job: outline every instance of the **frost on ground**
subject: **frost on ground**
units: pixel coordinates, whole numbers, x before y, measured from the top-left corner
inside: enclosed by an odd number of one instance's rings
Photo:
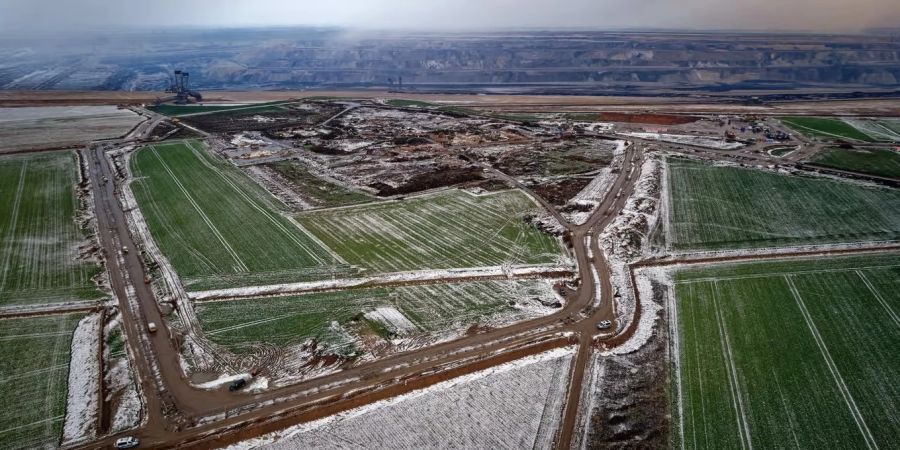
[[[622,140],[616,140],[616,147],[613,152],[613,159],[608,167],[601,169],[591,182],[586,186],[563,207],[565,218],[575,224],[583,224],[597,208],[603,200],[615,180],[616,176],[612,169],[621,167],[623,164],[625,151],[629,142]]]
[[[129,429],[138,425],[142,417],[143,405],[143,400],[139,392],[125,346],[127,338],[121,327],[119,315],[115,314],[112,319],[106,324],[104,333],[107,338],[104,354],[106,362],[105,386],[106,396],[105,400],[110,410],[111,422],[109,426],[110,432],[115,433]]]
[[[374,310],[369,312],[364,315],[366,319],[378,322],[385,326],[395,333],[400,334],[417,329],[416,325],[411,322],[402,312],[391,306],[378,307]]]
[[[508,279],[549,278],[547,274],[566,274],[572,272],[573,261],[567,258],[560,258],[558,265],[489,266],[454,269],[433,269],[390,273],[378,276],[279,284],[192,292],[188,294],[190,299],[199,301],[221,299],[297,294],[309,292],[328,291],[376,285],[387,285],[395,283],[463,280],[479,278],[504,278]]]
[[[425,389],[363,407],[310,423],[300,425],[232,446],[231,450],[261,448],[278,449],[423,449],[488,448],[493,449],[550,448],[562,414],[571,359],[575,348],[568,347],[525,358],[438,384]]]
[[[115,361],[107,376],[107,388],[119,393],[119,400],[112,418],[112,423],[110,427],[110,432],[117,433],[137,426],[141,419],[141,414],[143,410],[143,402],[135,384],[127,359],[122,358]]]
[[[101,318],[99,314],[91,314],[82,319],[75,330],[72,338],[66,414],[62,440],[64,444],[74,444],[88,441],[96,436],[95,425],[99,407],[100,373],[99,348]]]
[[[737,142],[727,142],[725,139],[713,136],[682,135],[657,133],[635,132],[626,132],[624,133],[618,133],[621,135],[643,139],[655,140],[665,142],[698,146],[715,149],[726,150],[735,150],[743,147],[744,144]]]
[[[663,176],[664,165],[656,158],[648,158],[643,163],[639,178],[635,185],[634,192],[628,199],[621,215],[599,235],[599,244],[607,258],[611,268],[613,285],[620,296],[617,300],[616,314],[620,331],[628,325],[627,320],[632,316],[635,306],[635,299],[631,289],[627,264],[646,255],[650,248],[648,235],[660,219],[659,211],[660,181]]]

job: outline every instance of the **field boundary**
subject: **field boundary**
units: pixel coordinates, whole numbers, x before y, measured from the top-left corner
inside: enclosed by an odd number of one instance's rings
[[[360,288],[383,287],[423,284],[436,284],[477,281],[533,279],[557,280],[571,277],[574,273],[573,267],[557,266],[522,266],[516,267],[489,266],[470,268],[410,271],[390,273],[378,276],[270,285],[264,286],[230,288],[189,292],[187,297],[196,302],[221,301],[273,296],[286,296],[299,294],[346,290]]]

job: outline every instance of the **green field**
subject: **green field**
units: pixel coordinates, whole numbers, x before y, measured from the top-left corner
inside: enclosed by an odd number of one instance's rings
[[[178,105],[164,104],[149,108],[155,112],[169,116],[177,117],[189,114],[201,113],[228,112],[234,111],[243,114],[257,113],[278,111],[282,109],[277,105],[286,103],[282,101],[264,103],[237,105]]]
[[[324,180],[313,175],[301,164],[296,161],[289,160],[272,163],[266,165],[276,172],[289,182],[292,188],[307,201],[318,207],[327,207],[342,206],[370,202],[375,200],[373,197]]]
[[[65,151],[18,156],[0,156],[0,306],[58,302],[103,297],[91,279],[101,270],[97,262],[78,262],[79,246],[86,243],[86,235],[75,219],[80,204],[75,192],[77,181],[77,164],[74,153]]]
[[[850,150],[831,148],[817,154],[811,162],[819,165],[838,169],[887,177],[900,178],[900,152],[890,149],[864,150]]]
[[[812,138],[822,138],[830,140],[837,139],[848,139],[867,142],[874,141],[872,137],[840,119],[811,117],[784,117],[779,119],[790,127]]]
[[[188,290],[195,290],[307,280],[348,273],[349,269],[291,219],[280,214],[277,208],[276,200],[236,168],[211,155],[196,141],[186,141],[147,147],[136,153],[131,165],[135,179],[131,185],[154,239],[177,271]]]
[[[466,191],[452,190],[405,200],[302,213],[296,217],[300,223],[349,263],[377,272],[500,265],[505,263],[524,264],[548,263],[556,260],[560,254],[560,246],[556,240],[523,220],[523,215],[538,208],[529,197],[518,191],[505,191],[476,197]]]
[[[59,315],[55,316],[21,319],[0,319],[0,406],[0,449],[57,448],[61,439],[68,388],[68,376],[72,334],[82,316],[76,315]]]
[[[900,120],[896,119],[880,119],[858,118],[845,118],[844,121],[876,140],[882,142],[900,142]]]
[[[669,159],[670,211],[670,243],[676,250],[762,247],[900,239],[900,190],[868,187],[825,179],[790,176],[757,170],[706,165],[681,159]]]
[[[436,104],[428,102],[422,101],[403,99],[389,99],[386,103],[391,106],[400,107],[428,107],[437,106]]]
[[[239,353],[253,349],[256,343],[280,346],[302,343],[312,338],[335,352],[350,353],[356,351],[355,345],[360,334],[375,333],[384,337],[403,336],[412,337],[455,330],[462,331],[471,324],[503,318],[515,320],[533,316],[537,313],[510,306],[508,301],[527,300],[533,307],[537,302],[536,298],[553,301],[554,297],[550,284],[540,281],[487,281],[462,283],[345,290],[340,292],[310,294],[298,296],[197,303],[196,310],[205,334],[211,340]],[[364,315],[380,307],[392,307],[409,321],[409,328],[400,328],[390,322]]]
[[[677,317],[679,362],[672,390],[674,440],[687,448],[893,448],[900,433],[900,385],[894,382],[900,378],[900,255],[889,255],[752,263],[682,271],[676,274]]]

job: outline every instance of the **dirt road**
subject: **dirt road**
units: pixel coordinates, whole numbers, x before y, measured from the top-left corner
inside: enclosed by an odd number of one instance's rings
[[[565,306],[554,314],[465,337],[456,340],[362,364],[336,373],[254,395],[234,394],[196,389],[184,378],[179,361],[179,347],[165,325],[155,333],[148,333],[146,322],[166,323],[149,286],[143,283],[145,271],[116,193],[115,171],[103,151],[150,136],[153,125],[139,128],[126,140],[95,145],[90,150],[90,173],[101,243],[107,257],[112,286],[122,310],[129,347],[147,404],[148,421],[137,430],[126,434],[139,436],[144,448],[208,448],[222,445],[424,387],[446,378],[467,373],[556,346],[575,343],[578,348],[572,367],[562,424],[557,433],[557,448],[570,448],[575,429],[585,372],[599,336],[611,343],[624,343],[634,331],[635,317],[627,324],[616,324],[610,268],[596,238],[616,218],[634,189],[644,157],[639,145],[630,145],[626,150],[623,164],[608,194],[588,220],[582,226],[569,223],[541,198],[512,178],[506,177],[553,213],[570,235],[580,282],[576,290],[568,295]],[[619,333],[613,336],[597,329],[597,323],[610,319]],[[89,448],[110,444],[122,434],[105,438],[84,447]]]

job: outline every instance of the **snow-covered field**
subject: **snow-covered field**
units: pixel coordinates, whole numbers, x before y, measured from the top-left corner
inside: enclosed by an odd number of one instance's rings
[[[32,107],[0,108],[0,150],[7,149],[68,145],[92,140],[117,137],[123,135],[144,119],[130,110],[118,108],[114,106],[79,106],[77,107]]]
[[[232,446],[231,450],[262,448],[277,449],[518,449],[526,448],[543,449],[552,447],[553,437],[561,418],[573,348],[562,348],[512,362],[435,385],[428,388],[310,423],[300,425]]]
[[[658,133],[638,132],[626,132],[618,134],[643,139],[655,140],[669,143],[693,145],[715,149],[728,150],[733,150],[741,148],[745,145],[739,142],[728,142],[724,139],[711,136],[682,135]]]

